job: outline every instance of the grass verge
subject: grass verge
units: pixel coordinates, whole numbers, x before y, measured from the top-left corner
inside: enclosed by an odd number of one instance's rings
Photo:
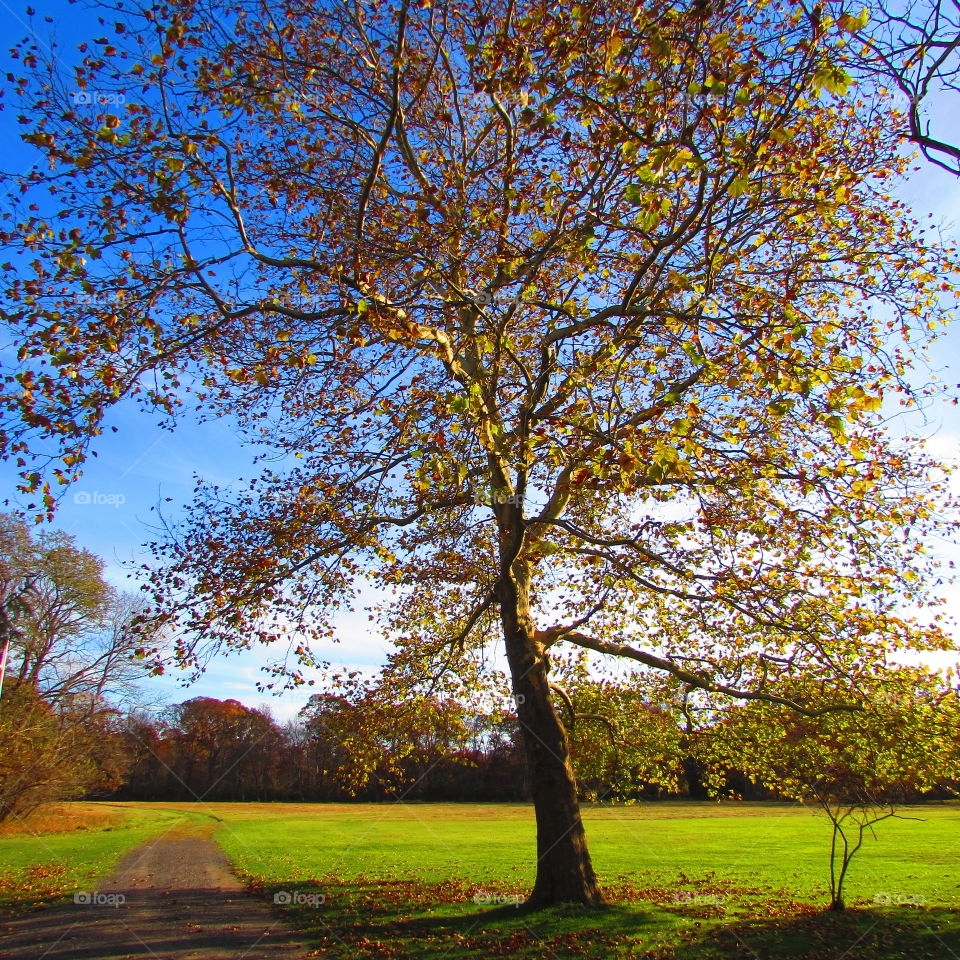
[[[187,810],[157,808],[153,805],[87,803],[51,804],[23,820],[5,826],[0,838],[0,907],[21,909],[80,891],[94,890],[98,881],[109,874],[126,851],[176,825],[202,816]]]

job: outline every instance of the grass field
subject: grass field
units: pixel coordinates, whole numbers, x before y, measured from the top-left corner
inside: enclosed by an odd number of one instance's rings
[[[656,958],[775,957],[866,960],[908,957],[960,960],[960,806],[953,804],[903,810],[914,819],[884,822],[856,860],[848,883],[846,915],[826,915],[829,827],[824,820],[801,807],[670,803],[586,809],[585,818],[593,858],[611,905],[600,913],[567,908],[529,914],[517,906],[533,878],[534,828],[531,808],[521,805],[388,805],[174,804],[68,805],[92,817],[86,828],[40,835],[0,836],[0,894],[13,895],[32,869],[51,895],[89,888],[94,877],[106,875],[125,849],[182,821],[219,819],[216,838],[255,891],[294,902],[282,908],[330,958],[591,957]]]

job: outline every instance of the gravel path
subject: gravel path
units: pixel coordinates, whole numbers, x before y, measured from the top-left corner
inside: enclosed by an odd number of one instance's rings
[[[227,857],[202,829],[179,828],[170,831],[126,854],[88,903],[55,904],[0,923],[0,959],[5,960],[127,960],[132,957],[159,960],[298,960],[312,956],[266,902],[250,896],[233,873]]]

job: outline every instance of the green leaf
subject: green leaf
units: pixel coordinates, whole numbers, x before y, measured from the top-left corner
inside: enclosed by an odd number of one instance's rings
[[[813,85],[816,89],[825,88],[830,92],[841,96],[845,94],[852,82],[850,75],[843,69],[831,64],[819,68],[814,74],[812,79]]]
[[[649,232],[653,230],[659,223],[661,218],[659,212],[647,210],[641,213],[635,218],[635,223],[642,229]]]
[[[864,29],[869,22],[870,18],[869,10],[864,8],[858,16],[846,13],[839,17],[837,23],[841,30],[851,33],[856,33]]]
[[[836,415],[831,415],[825,419],[824,423],[834,436],[839,436],[843,434],[845,429],[844,419]]]

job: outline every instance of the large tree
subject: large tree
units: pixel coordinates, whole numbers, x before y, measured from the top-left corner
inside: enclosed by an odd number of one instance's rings
[[[179,660],[199,667],[209,652],[292,637],[301,662],[365,581],[380,587],[382,624],[396,644],[391,672],[412,682],[475,671],[502,641],[526,747],[537,821],[536,904],[599,899],[578,807],[562,712],[554,709],[549,658],[565,644],[669,674],[685,687],[816,710],[856,706],[858,675],[896,647],[946,647],[940,631],[900,617],[898,604],[924,602],[924,535],[937,516],[936,470],[905,442],[891,442],[884,423],[896,401],[916,403],[909,367],[918,343],[943,320],[937,294],[954,278],[953,253],[928,247],[891,194],[906,120],[881,98],[857,102],[835,60],[844,29],[790,1],[748,5],[490,0],[366,3],[355,0],[104,6],[105,28],[72,72],[60,72],[32,42],[21,46],[24,137],[44,158],[20,183],[23,202],[7,211],[9,317],[22,364],[8,378],[5,448],[21,456],[27,490],[74,477],[113,403],[132,394],[171,412],[194,403],[209,416],[228,416],[271,458],[246,489],[200,486],[188,517],[157,544],[156,602],[180,638]],[[818,695],[798,704],[783,689],[798,673]],[[60,461],[42,463],[55,440]]]

